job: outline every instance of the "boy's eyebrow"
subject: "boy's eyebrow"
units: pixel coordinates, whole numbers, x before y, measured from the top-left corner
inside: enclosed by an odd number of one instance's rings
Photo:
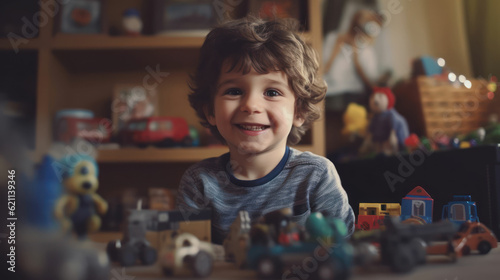
[[[273,79],[267,78],[265,78],[264,82],[277,84],[281,86],[289,87],[289,84],[284,82]],[[237,78],[233,78],[231,79],[227,79],[222,82],[221,83],[217,85],[216,89],[218,89],[223,86],[227,84],[236,83],[238,79]]]

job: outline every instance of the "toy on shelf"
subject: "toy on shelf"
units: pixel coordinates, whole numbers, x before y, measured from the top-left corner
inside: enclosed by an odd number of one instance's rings
[[[163,271],[166,276],[184,274],[192,274],[197,277],[207,277],[212,273],[214,259],[216,258],[216,254],[212,244],[208,242],[201,241],[193,235],[189,233],[182,233],[176,237],[171,245],[163,248],[159,256],[159,262],[162,267]]]
[[[395,98],[390,88],[384,88],[374,87],[373,92],[370,97],[370,109],[373,114],[368,129],[368,135],[361,149],[361,153],[366,153],[372,145],[376,153],[382,153],[388,155],[393,155],[404,149],[404,141],[409,135],[409,130],[408,125],[404,117],[399,114],[394,108]]]
[[[471,222],[479,222],[479,219],[477,215],[477,210],[476,203],[472,200],[470,195],[454,195],[452,201],[447,204],[443,206],[442,213],[442,220],[447,219],[459,225],[460,225],[468,221]]]
[[[356,103],[349,103],[345,112],[343,116],[344,127],[342,130],[342,135],[349,135],[350,140],[354,140],[357,136],[362,138],[366,136],[368,124],[367,113],[366,108]]]
[[[402,199],[401,208],[401,221],[404,223],[408,223],[421,224],[432,223],[433,207],[433,203],[434,201],[431,197],[421,186],[417,186],[411,191]]]
[[[139,36],[141,33],[143,26],[142,20],[141,20],[139,11],[136,9],[131,8],[126,10],[125,10],[123,14],[122,24],[126,35],[131,36]]]
[[[398,203],[359,203],[359,211],[358,220],[356,226],[356,230],[366,230],[379,229],[383,224],[386,217],[391,216],[401,216],[401,205]]]
[[[103,118],[95,118],[93,111],[82,109],[65,109],[57,112],[55,118],[55,140],[69,145],[75,138],[80,138],[95,144],[110,142],[112,125],[110,120]]]
[[[59,119],[57,127],[57,136],[56,140],[69,144],[77,137],[81,138],[93,144],[109,143],[111,138],[111,128],[112,126],[110,120],[103,118],[85,118],[63,117]]]
[[[106,213],[108,206],[106,201],[96,193],[98,186],[98,167],[94,158],[87,155],[67,155],[61,161],[61,165],[63,169],[63,183],[66,193],[57,202],[55,208],[55,217],[62,221],[64,230],[72,229],[79,239],[86,239],[87,233],[96,232],[100,227],[101,223],[101,219],[98,214],[102,215]]]
[[[152,145],[159,147],[186,146],[184,147],[192,146],[193,139],[191,138],[189,126],[184,118],[178,117],[169,117],[164,116],[160,117],[152,117],[135,119],[129,120],[121,132],[121,140],[124,145],[135,145],[143,148]]]

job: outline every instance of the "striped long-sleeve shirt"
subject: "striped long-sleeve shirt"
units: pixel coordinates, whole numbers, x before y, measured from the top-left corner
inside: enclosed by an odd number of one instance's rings
[[[196,213],[199,209],[212,208],[212,242],[221,244],[239,211],[244,210],[248,211],[251,219],[253,220],[269,212],[288,207],[293,209],[292,221],[304,225],[306,218],[313,212],[321,212],[325,215],[340,218],[345,222],[350,234],[354,231],[354,224],[355,218],[346,193],[342,186],[337,172],[332,162],[325,158],[308,152],[301,152],[295,149],[287,147],[285,155],[278,165],[267,175],[259,179],[247,181],[240,180],[233,176],[229,162],[229,152],[219,157],[206,159],[190,167],[184,174],[181,180],[177,201],[177,208],[183,212],[185,218],[189,219],[189,213]]]

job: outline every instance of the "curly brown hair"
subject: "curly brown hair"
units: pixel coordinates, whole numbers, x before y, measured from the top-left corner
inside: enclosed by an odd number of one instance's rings
[[[324,99],[326,92],[326,83],[318,75],[319,65],[317,53],[313,48],[304,42],[296,32],[298,26],[297,21],[281,19],[267,21],[251,16],[227,22],[220,25],[211,30],[207,36],[200,52],[200,58],[198,67],[189,84],[192,91],[189,97],[190,104],[195,110],[203,126],[208,127],[215,136],[225,143],[217,128],[209,124],[206,114],[213,115],[214,105],[214,97],[221,70],[226,61],[230,64],[228,73],[236,69],[246,75],[252,68],[259,73],[266,74],[270,71],[282,71],[287,75],[290,87],[296,95],[295,113],[305,120],[301,127],[293,127],[287,139],[287,144],[292,145],[298,143],[311,124],[320,117],[321,110],[318,104]]]

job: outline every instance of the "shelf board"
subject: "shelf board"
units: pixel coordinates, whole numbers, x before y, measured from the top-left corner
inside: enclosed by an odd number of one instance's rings
[[[112,37],[107,35],[93,34],[56,34],[53,39],[53,49],[58,50],[104,50],[125,49],[176,48],[200,48],[205,38],[201,36],[159,36],[144,36],[132,37],[122,36]]]
[[[37,50],[40,46],[40,41],[37,37],[32,39],[26,39],[26,41],[22,40],[20,44],[17,45],[17,48],[21,50]],[[8,38],[0,38],[0,50],[14,50],[11,40]]]
[[[147,162],[151,163],[156,162],[197,162],[210,157],[217,157],[229,151],[227,147],[220,146],[222,147],[203,147],[181,148],[161,148],[149,147],[144,149],[131,147],[129,148],[124,148],[113,150],[98,150],[98,154],[97,161],[100,163],[139,162]],[[313,147],[309,145],[299,145],[293,147],[302,151],[312,151]]]
[[[196,162],[206,158],[217,157],[229,151],[226,147],[216,147],[210,148],[204,147],[182,148],[161,148],[149,147],[145,149],[135,148],[125,148],[114,150],[99,150],[97,161],[100,163],[127,162]]]

